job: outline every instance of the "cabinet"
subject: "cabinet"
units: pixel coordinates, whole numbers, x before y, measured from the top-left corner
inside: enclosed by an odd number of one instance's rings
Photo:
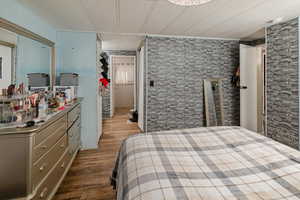
[[[80,114],[81,114],[80,107],[81,100],[78,101],[64,110],[48,118],[48,120],[38,127],[26,128],[15,128],[15,130],[9,129],[0,131],[0,199],[50,200],[54,195],[59,186],[70,167],[81,145],[80,138],[80,131],[81,127]]]

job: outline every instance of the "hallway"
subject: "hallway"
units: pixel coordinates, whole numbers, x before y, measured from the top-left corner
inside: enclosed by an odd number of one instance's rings
[[[95,150],[88,150],[79,152],[71,168],[56,194],[53,200],[113,200],[115,195],[115,191],[113,191],[109,180],[120,145],[123,139],[130,135],[132,135],[140,132],[137,123],[128,123],[128,113],[129,109],[117,109],[114,117],[103,122],[103,133],[102,138],[100,141],[99,148]]]

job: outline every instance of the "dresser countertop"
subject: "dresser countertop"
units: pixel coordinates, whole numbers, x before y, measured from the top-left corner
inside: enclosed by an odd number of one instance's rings
[[[77,100],[74,100],[72,104],[68,105],[66,105],[64,110],[55,112],[48,115],[44,120],[44,122],[43,122],[31,127],[18,127],[16,126],[12,127],[8,127],[0,128],[0,136],[3,135],[23,134],[28,134],[39,131],[40,130],[54,122],[65,114],[67,113],[83,101],[83,98],[77,98]]]

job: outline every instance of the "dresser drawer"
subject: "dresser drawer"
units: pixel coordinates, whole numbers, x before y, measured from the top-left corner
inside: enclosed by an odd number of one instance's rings
[[[48,126],[43,130],[37,133],[34,137],[34,146],[36,146],[40,144],[41,143],[55,131],[56,132],[57,130],[64,129],[66,130],[67,117],[65,114],[64,116],[57,120],[55,122]]]
[[[78,134],[81,128],[81,121],[79,117],[68,130],[68,133],[69,137],[73,137]]]
[[[33,198],[32,200],[48,200],[50,196],[50,195],[54,195],[53,193],[55,188],[62,177],[68,166],[70,162],[70,155],[66,152],[62,158],[59,162],[51,172],[45,180],[40,186],[37,190],[36,194]]]
[[[61,126],[56,126],[52,127],[51,132],[47,133],[49,134],[48,137],[36,146],[33,147],[33,162],[37,161],[40,157],[50,150],[57,142],[66,132],[66,123],[63,123],[59,125]],[[61,121],[63,121],[62,119]],[[50,131],[49,129],[48,131]]]
[[[75,152],[79,150],[81,142],[80,139],[81,138],[77,136],[75,137],[74,137],[70,139],[69,140],[69,152],[70,154],[74,154]]]
[[[81,132],[80,127],[81,129],[80,124],[80,118],[78,118],[69,129],[68,131],[69,143],[69,148],[70,146],[69,150],[72,155],[79,147],[80,145],[80,130]]]
[[[68,143],[67,136],[68,135],[65,135],[54,145],[50,151],[46,154],[37,162],[33,165],[32,176],[33,184],[33,188],[37,188],[36,187],[40,182],[48,173],[51,170],[61,157],[67,148]]]
[[[74,122],[80,115],[80,105],[78,105],[69,112],[68,113],[68,120],[67,118],[68,122],[68,128],[70,128]]]

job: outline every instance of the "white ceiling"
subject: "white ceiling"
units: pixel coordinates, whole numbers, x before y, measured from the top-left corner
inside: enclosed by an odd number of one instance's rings
[[[129,35],[111,34],[101,34],[102,42],[102,49],[105,50],[136,50],[139,46],[144,37],[140,36]]]
[[[37,14],[59,29],[82,31],[91,31],[111,33],[153,34],[168,35],[193,36],[206,37],[231,38],[239,39],[249,36],[265,26],[267,21],[274,19],[278,17],[282,17],[286,20],[300,15],[300,0],[214,0],[207,4],[196,7],[182,7],[174,5],[165,0],[18,0],[22,3],[30,8]]]

